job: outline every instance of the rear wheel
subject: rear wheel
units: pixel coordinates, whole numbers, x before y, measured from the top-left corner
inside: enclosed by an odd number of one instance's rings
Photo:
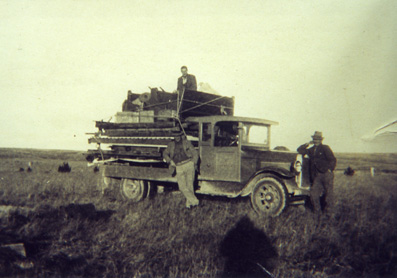
[[[287,204],[287,190],[284,185],[279,180],[271,176],[267,176],[260,179],[255,185],[253,190],[251,194],[251,202],[256,212],[268,216],[275,217],[281,214],[281,213],[285,208]]]
[[[123,198],[131,202],[138,202],[145,198],[149,196],[150,190],[150,185],[149,183],[142,180],[124,179],[123,179],[120,186],[120,191]]]

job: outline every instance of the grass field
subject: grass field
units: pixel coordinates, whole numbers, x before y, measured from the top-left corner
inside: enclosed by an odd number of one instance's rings
[[[0,277],[232,277],[272,277],[257,265],[262,266],[275,277],[395,277],[397,272],[397,175],[391,172],[397,170],[397,155],[338,154],[338,170],[348,166],[360,170],[352,177],[344,176],[342,171],[337,171],[335,177],[336,207],[329,217],[323,216],[317,226],[310,210],[302,207],[290,207],[277,218],[266,219],[253,212],[248,198],[232,199],[198,196],[201,202],[200,206],[191,210],[184,209],[184,197],[179,193],[166,192],[135,204],[129,204],[109,196],[103,197],[97,185],[101,175],[87,167],[83,153],[68,151],[50,151],[11,149],[0,149],[0,244],[23,243],[26,250],[26,258],[4,247],[0,247]],[[70,173],[58,173],[57,168],[65,161],[69,162],[72,169]],[[33,161],[33,172],[26,172],[28,161]],[[370,166],[377,169],[376,175],[371,177],[369,171]]]

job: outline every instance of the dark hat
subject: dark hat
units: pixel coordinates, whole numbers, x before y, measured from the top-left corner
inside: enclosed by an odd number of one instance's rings
[[[322,132],[316,131],[315,132],[313,136],[312,134],[312,138],[315,139],[321,139],[321,140],[325,138],[322,136]]]

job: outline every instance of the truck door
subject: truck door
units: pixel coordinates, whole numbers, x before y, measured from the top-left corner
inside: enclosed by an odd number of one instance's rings
[[[240,174],[241,170],[240,163],[240,145],[238,142],[238,137],[226,133],[233,130],[232,123],[226,123],[222,122],[214,124],[212,123],[202,123],[200,129],[200,174],[199,178],[203,180],[226,181],[240,182]]]

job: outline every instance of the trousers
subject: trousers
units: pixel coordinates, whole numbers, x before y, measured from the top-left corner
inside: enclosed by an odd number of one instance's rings
[[[313,205],[315,213],[321,213],[321,205],[320,198],[323,197],[326,202],[326,211],[332,208],[334,204],[334,200],[333,185],[334,175],[332,171],[328,171],[324,173],[318,173],[315,178],[313,182],[312,186],[310,190],[310,195],[311,201]]]
[[[197,198],[194,193],[194,186],[195,170],[194,163],[193,161],[189,161],[185,163],[180,165],[176,165],[176,176],[178,184],[179,190],[182,192],[186,199],[186,207],[196,206],[199,204],[199,200]]]

